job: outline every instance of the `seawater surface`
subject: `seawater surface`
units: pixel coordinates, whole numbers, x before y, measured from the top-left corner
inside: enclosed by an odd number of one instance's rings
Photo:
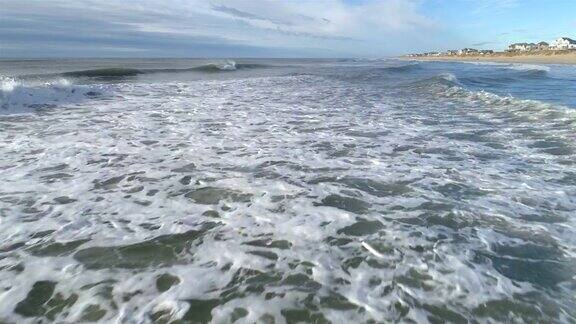
[[[419,323],[576,322],[576,66],[504,64],[425,63],[390,60],[2,60],[0,70],[0,323],[103,321],[129,323],[227,323],[356,323],[414,322]]]

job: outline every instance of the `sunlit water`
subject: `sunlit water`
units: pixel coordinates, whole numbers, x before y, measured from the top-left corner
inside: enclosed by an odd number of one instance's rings
[[[490,65],[380,61],[265,61],[209,62],[194,60],[103,61],[1,61],[0,121],[0,322],[93,321],[136,323],[197,322],[279,323],[428,322],[576,322],[576,66]]]

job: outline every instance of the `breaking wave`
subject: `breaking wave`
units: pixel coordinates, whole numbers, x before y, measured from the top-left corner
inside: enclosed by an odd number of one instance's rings
[[[454,74],[450,73],[444,73],[434,76],[414,81],[409,82],[402,85],[401,87],[408,90],[429,91],[437,91],[439,86],[443,90],[447,87],[460,86],[460,82]]]
[[[54,107],[63,104],[75,103],[97,97],[101,96],[106,92],[104,87],[100,86],[75,85],[66,79],[60,79],[55,81],[43,83],[24,83],[13,78],[4,77],[0,79],[0,114],[4,114],[23,113],[33,111],[37,109]]]
[[[450,73],[444,73],[432,77],[406,83],[402,87],[404,91],[429,95],[439,98],[448,98],[452,100],[469,103],[477,103],[494,108],[502,108],[518,112],[522,111],[527,114],[536,112],[539,114],[552,114],[557,118],[559,113],[563,118],[573,119],[576,123],[576,111],[566,106],[559,105],[536,100],[521,99],[509,95],[505,96],[497,94],[484,90],[475,91],[464,86],[470,81],[469,78],[460,80],[454,75]],[[535,72],[533,70],[525,72]]]
[[[107,68],[73,71],[63,73],[59,75],[66,77],[87,78],[112,78],[131,77],[144,74],[163,73],[173,73],[196,72],[213,73],[262,68],[270,67],[262,64],[241,63],[237,63],[234,61],[225,61],[221,62],[211,63],[194,67],[181,69],[144,69],[122,68]]]
[[[503,72],[490,75],[474,76],[466,77],[462,78],[462,82],[468,84],[482,86],[488,86],[498,84],[507,84],[517,82],[523,82],[527,80],[540,80],[545,79],[549,77],[546,71],[540,70],[530,70],[510,71],[508,70]]]
[[[512,64],[507,67],[509,69],[523,71],[539,71],[548,72],[551,70],[549,66],[540,65],[528,64]]]
[[[464,61],[459,63],[468,64],[483,66],[493,66],[508,69],[525,71],[528,70],[539,70],[548,72],[552,69],[549,66],[533,64],[521,63],[508,63],[488,62],[468,62]]]
[[[522,99],[514,97],[510,95],[506,96],[499,95],[485,90],[475,91],[456,86],[445,89],[440,95],[461,101],[480,103],[493,109],[497,109],[501,108],[506,110],[511,113],[520,113],[530,117],[530,119],[536,119],[542,117],[560,122],[566,119],[576,127],[576,111],[568,107],[536,100]]]

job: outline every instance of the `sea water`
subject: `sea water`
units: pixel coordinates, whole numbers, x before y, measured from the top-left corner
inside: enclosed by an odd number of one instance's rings
[[[171,322],[258,323],[503,322],[576,322],[576,66],[548,65],[443,63],[383,60],[164,60],[0,60],[0,323],[94,321],[132,323]]]

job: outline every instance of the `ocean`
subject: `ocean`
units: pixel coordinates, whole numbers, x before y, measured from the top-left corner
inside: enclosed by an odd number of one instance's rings
[[[371,60],[205,59],[97,59],[93,60],[0,60],[0,323],[99,321],[123,323],[390,323],[576,323],[576,66],[402,61],[393,59]]]

